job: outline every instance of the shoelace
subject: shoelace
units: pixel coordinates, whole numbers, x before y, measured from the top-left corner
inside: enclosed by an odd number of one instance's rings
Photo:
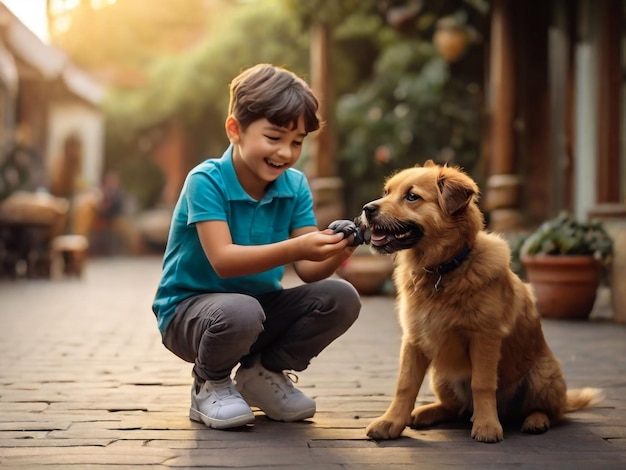
[[[270,382],[270,384],[282,391],[286,394],[290,394],[295,392],[295,388],[293,384],[298,382],[298,377],[295,373],[291,372],[279,372],[271,373],[267,374],[264,374],[264,379]],[[277,375],[278,380],[275,379],[274,375]]]
[[[231,381],[228,385],[221,387],[217,388],[213,385],[213,390],[216,396],[221,399],[227,399],[231,397],[236,396],[238,392],[234,384]]]
[[[291,372],[283,372],[283,374],[288,380],[289,378],[289,383],[288,381],[289,386],[293,387],[293,384],[297,384],[299,380],[299,377],[295,373],[290,371]]]

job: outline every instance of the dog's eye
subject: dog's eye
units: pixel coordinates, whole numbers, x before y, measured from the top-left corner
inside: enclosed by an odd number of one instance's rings
[[[410,192],[406,194],[405,199],[410,202],[413,202],[418,200],[422,198],[421,197],[414,193]]]

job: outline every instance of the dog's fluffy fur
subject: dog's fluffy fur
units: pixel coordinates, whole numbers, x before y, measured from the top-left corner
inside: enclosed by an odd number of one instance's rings
[[[589,406],[600,397],[597,389],[567,390],[560,364],[546,343],[532,292],[510,269],[510,249],[505,239],[484,230],[483,216],[478,206],[479,190],[475,182],[458,168],[437,165],[428,160],[423,167],[418,166],[400,171],[386,181],[383,197],[365,205],[356,222],[372,231],[371,249],[383,254],[395,254],[394,280],[397,292],[397,307],[403,334],[397,388],[392,403],[386,412],[367,427],[366,434],[373,439],[396,439],[407,425],[414,428],[426,427],[471,413],[473,422],[471,436],[478,441],[497,442],[504,438],[500,419],[518,419],[524,432],[543,433],[566,412]],[[438,399],[436,403],[414,408],[417,395],[428,368],[431,374],[431,386]]]

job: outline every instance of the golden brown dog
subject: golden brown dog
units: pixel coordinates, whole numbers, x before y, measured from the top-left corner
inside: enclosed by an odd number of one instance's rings
[[[375,252],[395,255],[394,281],[398,295],[397,308],[403,333],[396,393],[388,410],[367,427],[366,434],[373,439],[396,439],[407,425],[414,428],[425,427],[472,413],[472,438],[484,442],[498,442],[504,438],[499,418],[520,419],[522,432],[543,433],[566,412],[587,406],[600,397],[598,389],[567,390],[560,364],[546,343],[531,289],[510,270],[510,250],[505,240],[484,230],[483,216],[478,206],[479,189],[474,181],[459,169],[435,164],[429,160],[424,166],[403,170],[389,178],[385,184],[383,197],[365,205],[357,222],[371,231],[371,247]],[[431,386],[438,399],[436,403],[414,408],[417,395],[428,368],[431,374]]]

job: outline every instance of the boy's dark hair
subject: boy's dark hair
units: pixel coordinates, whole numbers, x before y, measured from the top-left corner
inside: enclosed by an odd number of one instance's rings
[[[318,101],[307,83],[292,72],[280,67],[267,64],[258,64],[244,71],[232,80],[230,87],[230,93],[229,114],[236,118],[242,130],[246,130],[249,125],[257,120],[265,118],[272,124],[282,127],[291,127],[295,128],[299,117],[303,116],[305,131],[309,133],[319,129],[320,123],[316,114],[319,106]]]

